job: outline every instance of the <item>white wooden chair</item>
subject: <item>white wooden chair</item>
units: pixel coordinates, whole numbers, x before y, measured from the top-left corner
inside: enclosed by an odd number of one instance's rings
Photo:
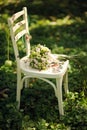
[[[21,95],[21,91],[23,87],[23,83],[25,80],[26,82],[28,78],[37,78],[42,80],[50,84],[53,88],[55,92],[55,96],[56,96],[58,100],[58,104],[60,116],[64,114],[63,106],[62,95],[62,87],[63,77],[64,79],[64,85],[65,93],[69,92],[68,91],[68,73],[67,73],[69,61],[68,60],[64,61],[60,70],[55,73],[54,71],[50,71],[49,69],[42,71],[40,71],[36,69],[31,68],[29,65],[30,46],[30,41],[31,37],[29,33],[28,25],[27,12],[27,8],[25,7],[20,11],[16,13],[10,18],[8,18],[8,22],[10,30],[11,37],[13,45],[15,56],[17,64],[17,91],[16,100],[18,103],[18,108],[20,108],[20,101]],[[17,43],[23,36],[25,36],[26,48],[26,53],[24,57],[22,58],[21,59],[19,53]],[[56,81],[55,84],[51,81],[49,80],[53,78]],[[58,54],[52,54],[56,59],[58,56]],[[22,20],[20,22],[20,18],[21,16]],[[20,29],[21,28],[23,29]]]

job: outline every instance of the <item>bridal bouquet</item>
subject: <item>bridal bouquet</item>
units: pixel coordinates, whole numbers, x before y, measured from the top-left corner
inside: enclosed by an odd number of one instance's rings
[[[41,70],[43,70],[47,69],[50,65],[50,61],[51,57],[49,56],[51,56],[51,52],[50,49],[45,46],[44,46],[40,44],[39,44],[35,46],[31,49],[31,50],[29,58],[30,62],[30,66],[33,68]]]

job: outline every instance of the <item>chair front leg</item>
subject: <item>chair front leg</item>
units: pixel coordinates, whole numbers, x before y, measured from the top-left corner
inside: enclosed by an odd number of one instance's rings
[[[56,81],[56,88],[57,86],[56,92],[57,90],[56,95],[58,100],[59,112],[60,115],[64,115],[63,105],[62,96],[62,85],[63,77],[59,78],[57,78]]]
[[[16,94],[17,92],[16,98],[17,104],[18,102],[17,109],[21,108],[20,107],[20,103],[21,93],[22,84],[21,79],[21,73],[18,73],[17,76],[17,90]]]

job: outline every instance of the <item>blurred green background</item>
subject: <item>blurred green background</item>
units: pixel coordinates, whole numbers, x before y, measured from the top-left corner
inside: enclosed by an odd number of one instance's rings
[[[0,130],[65,130],[69,129],[74,130],[87,130],[87,73],[87,1],[77,0],[71,1],[73,0],[14,0],[0,0]],[[69,92],[68,96],[63,93],[63,97],[64,105],[65,115],[60,118],[58,112],[57,100],[56,99],[52,88],[47,84],[39,80],[35,79],[31,79],[29,84],[30,88],[22,90],[21,108],[19,112],[16,108],[16,103],[15,99],[16,95],[16,66],[13,49],[8,26],[7,19],[15,13],[21,10],[25,5],[28,10],[28,17],[30,34],[32,35],[31,46],[39,43],[44,44],[51,49],[53,53],[61,54],[66,54],[70,62],[69,73]],[[5,61],[9,58],[12,62],[12,66],[6,66]],[[22,42],[19,45],[20,51],[24,49]],[[21,57],[23,54],[21,52]]]

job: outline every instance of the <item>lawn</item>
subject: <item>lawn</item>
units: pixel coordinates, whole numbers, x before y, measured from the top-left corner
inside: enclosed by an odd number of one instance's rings
[[[0,3],[1,7],[0,14],[0,68],[0,130],[71,130],[87,130],[87,13],[85,4],[72,2],[72,6],[68,8],[63,6],[66,5],[63,0],[63,5],[60,1],[59,11],[56,6],[56,0],[55,1],[51,9],[49,5],[47,8],[47,3],[43,2],[43,4],[38,0],[38,3],[33,0],[30,4],[30,8],[23,2],[18,1],[18,4],[15,0],[11,3],[10,1],[4,3]],[[21,106],[20,111],[16,110],[17,102],[15,101],[16,97],[16,66],[14,54],[8,28],[7,19],[10,16],[15,12],[21,9],[22,9],[23,5],[28,7],[28,14],[29,26],[30,34],[32,35],[31,46],[39,43],[45,45],[51,49],[53,53],[61,54],[66,54],[68,57],[70,63],[69,68],[69,91],[68,95],[63,94],[64,108],[65,112],[64,116],[60,117],[57,104],[57,100],[54,94],[53,88],[51,88],[49,84],[37,79],[30,79],[29,84],[30,88],[24,88],[22,91]],[[24,42],[22,38],[22,42],[19,42],[20,51],[24,49]],[[5,64],[5,60],[9,59],[13,62],[11,66]],[[50,12],[54,7],[55,9],[51,14]],[[15,7],[15,11],[13,9],[11,13],[12,7]],[[50,0],[50,4],[52,5],[52,1]],[[42,9],[42,13],[41,13],[39,9]],[[46,9],[43,12],[43,7]],[[20,54],[22,56],[24,52]],[[37,4],[37,9],[36,7]]]

